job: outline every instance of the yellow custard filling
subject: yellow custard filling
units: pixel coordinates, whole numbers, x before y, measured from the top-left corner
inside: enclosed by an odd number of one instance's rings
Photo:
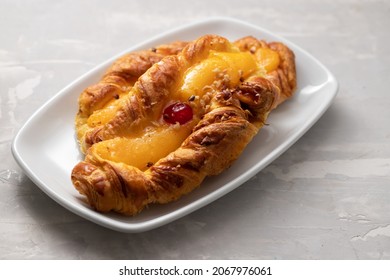
[[[179,127],[166,124],[158,127],[149,127],[145,129],[145,133],[139,137],[119,137],[94,144],[91,148],[102,158],[116,162],[121,162],[138,168],[141,170],[145,170],[162,158],[178,148],[191,132],[193,125],[192,123],[188,123]]]
[[[191,95],[200,96],[203,94],[203,88],[206,86],[211,86],[216,81],[222,81],[228,85],[228,87],[234,87],[239,84],[240,80],[244,79],[259,69],[256,60],[250,53],[244,52],[218,52],[212,51],[206,59],[188,69],[185,74],[184,82],[178,92],[184,100],[188,99]]]
[[[192,95],[200,97],[190,103],[194,102],[192,108],[199,108],[199,101],[204,93],[205,87],[210,87],[218,90],[222,86],[232,88],[238,86],[240,82],[252,75],[263,75],[276,69],[280,63],[278,54],[270,49],[259,49],[253,55],[249,52],[240,52],[233,47],[231,52],[221,52],[211,51],[206,59],[202,60],[188,69],[184,74],[182,80],[165,103],[168,104],[176,101],[187,102]],[[158,161],[177,149],[190,134],[193,128],[197,123],[201,117],[196,109],[193,113],[193,119],[185,124],[166,124],[161,116],[146,121],[143,128],[135,134],[103,141],[95,144],[91,147],[97,155],[107,160],[124,163],[138,168],[141,170],[145,170]],[[102,109],[97,111],[89,117],[88,123],[92,126],[104,124],[114,117],[122,100],[115,100]]]
[[[260,67],[264,69],[266,73],[273,71],[277,69],[280,63],[280,59],[278,53],[270,49],[263,48],[259,48],[255,53],[256,60],[258,63]]]
[[[93,127],[106,124],[107,123],[114,117],[117,111],[120,107],[120,103],[124,100],[120,98],[124,95],[122,93],[122,96],[118,96],[117,99],[114,98],[110,101],[101,109],[95,111],[89,116],[88,121],[88,126]]]

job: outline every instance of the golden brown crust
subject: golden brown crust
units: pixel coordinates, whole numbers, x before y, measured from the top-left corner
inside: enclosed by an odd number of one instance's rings
[[[278,52],[281,62],[279,67],[265,76],[252,76],[234,88],[223,88],[214,92],[201,120],[180,147],[144,171],[129,165],[105,159],[96,154],[88,152],[84,161],[75,166],[72,172],[72,180],[77,190],[87,197],[89,204],[95,209],[102,212],[113,211],[133,216],[152,203],[166,203],[177,199],[199,186],[206,176],[219,174],[234,162],[265,122],[270,111],[291,95],[295,87],[295,66],[292,52],[286,47],[278,43],[268,44],[249,36],[234,43],[243,51],[248,51],[252,48],[268,47]],[[174,85],[188,68],[206,57],[211,50],[225,51],[231,45],[226,39],[215,35],[207,35],[189,44],[177,55],[163,58],[159,63],[153,65],[132,87],[132,93],[125,97],[126,101],[112,120],[90,134],[91,145],[96,142],[123,135],[152,115],[161,112],[163,101],[169,98]]]
[[[267,74],[266,78],[270,80],[273,84],[279,88],[281,93],[277,99],[275,106],[276,107],[287,99],[291,97],[296,89],[297,84],[296,77],[295,55],[287,46],[282,43],[278,42],[272,42],[268,43],[263,40],[258,40],[251,36],[247,36],[236,41],[234,45],[238,46],[240,50],[245,51],[249,51],[254,53],[260,48],[268,48],[275,51],[279,54],[280,62],[278,69]]]
[[[167,45],[161,45],[148,50],[132,52],[124,55],[118,59],[108,68],[103,77],[98,83],[87,88],[79,97],[80,116],[89,116],[94,111],[101,108],[110,99],[114,98],[119,94],[128,92],[140,76],[146,72],[152,65],[160,61],[164,57],[170,55],[174,55],[180,52],[187,44],[187,42],[178,41]]]
[[[162,106],[161,101],[168,96],[170,88],[179,77],[180,72],[178,71],[179,63],[177,56],[167,56],[162,64],[154,64],[152,68],[140,77],[129,94],[124,97],[124,101],[119,108],[115,116],[106,124],[96,127],[86,135],[86,141],[89,146],[98,142],[127,134],[132,128],[142,125],[143,121],[150,116],[161,110],[160,106]]]

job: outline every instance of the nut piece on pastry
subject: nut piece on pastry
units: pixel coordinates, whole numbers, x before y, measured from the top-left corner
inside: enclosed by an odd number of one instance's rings
[[[112,211],[134,216],[148,205],[154,203],[167,203],[175,200],[199,186],[206,176],[217,175],[230,166],[239,156],[247,145],[265,123],[269,113],[282,102],[293,94],[296,84],[294,55],[287,47],[280,43],[267,43],[251,37],[245,37],[233,43],[222,37],[214,35],[207,35],[187,44],[177,55],[168,55],[151,66],[122,96],[119,100],[108,106],[108,114],[98,114],[94,120],[96,124],[89,126],[85,139],[87,149],[85,160],[76,165],[72,172],[72,181],[76,189],[87,198],[90,205],[98,211],[105,212]],[[88,124],[93,113],[85,116]]]

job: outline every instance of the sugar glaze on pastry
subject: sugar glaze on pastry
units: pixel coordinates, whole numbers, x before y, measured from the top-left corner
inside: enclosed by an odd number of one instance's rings
[[[151,59],[143,59],[152,62],[141,67],[137,80],[133,80],[123,87],[120,81],[113,79],[109,80],[110,88],[121,88],[120,98],[116,98],[116,93],[108,93],[88,94],[88,89],[81,94],[79,101],[80,110],[76,118],[77,134],[81,149],[85,154],[85,160],[77,164],[72,171],[72,181],[76,189],[86,197],[91,207],[101,212],[113,211],[127,215],[135,215],[151,203],[166,203],[176,200],[200,186],[205,177],[219,174],[234,162],[265,123],[269,113],[287,98],[291,97],[296,87],[296,77],[294,55],[291,50],[281,43],[268,43],[249,36],[230,43],[226,38],[215,35],[205,35],[192,42],[173,43],[174,51],[168,55],[160,56],[154,64]],[[133,60],[131,67],[137,68],[137,60]]]

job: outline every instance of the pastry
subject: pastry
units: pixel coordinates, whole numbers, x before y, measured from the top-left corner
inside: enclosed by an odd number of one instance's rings
[[[291,97],[296,87],[296,78],[294,56],[293,52],[281,43],[267,43],[249,36],[232,43],[225,38],[215,35],[206,35],[186,44],[184,48],[175,55],[166,56],[146,70],[128,89],[124,90],[120,99],[105,107],[108,114],[96,115],[96,123],[80,133],[81,145],[86,154],[85,159],[74,167],[71,178],[76,189],[86,197],[91,207],[101,212],[113,211],[127,215],[135,215],[152,203],[166,203],[176,200],[198,187],[207,176],[217,175],[230,166],[239,156],[247,145],[265,123],[270,112],[286,99]],[[80,118],[85,118],[83,125],[90,123],[90,116],[94,115],[94,109],[89,105],[85,115],[76,117],[76,128]],[[79,103],[83,103],[82,96]]]

